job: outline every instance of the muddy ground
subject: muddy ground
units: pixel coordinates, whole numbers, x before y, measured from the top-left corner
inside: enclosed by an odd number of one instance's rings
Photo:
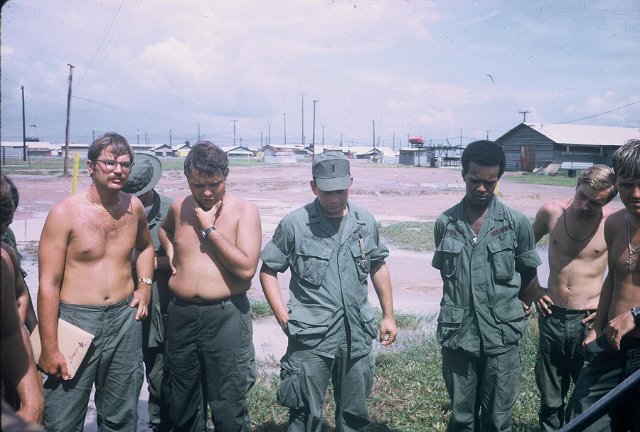
[[[368,208],[383,225],[404,221],[433,221],[440,213],[458,202],[464,196],[464,187],[459,168],[400,167],[369,163],[365,161],[352,161],[352,174],[354,178],[350,199]],[[311,166],[309,162],[290,165],[232,166],[226,188],[254,202],[260,210],[263,230],[263,246],[269,240],[280,219],[288,213],[314,199],[309,186]],[[34,255],[43,221],[51,205],[71,192],[71,179],[59,176],[13,175],[12,178],[20,190],[21,200],[12,225],[22,251],[27,257],[25,264],[30,274],[27,281],[35,301],[37,290],[37,266]],[[430,266],[431,254],[392,249],[388,262],[393,282],[395,310],[404,312],[437,313],[441,292],[440,276]],[[510,177],[523,175],[520,173],[506,173],[498,186],[502,201],[533,219],[537,210],[547,199],[573,197],[573,188],[567,187],[533,185],[509,181]],[[255,322],[254,339],[258,361],[272,365],[285,351],[286,339],[272,317]],[[172,198],[184,195],[189,192],[184,175],[179,171],[165,171],[155,190]],[[264,299],[257,276],[255,276],[249,297]],[[145,423],[146,399],[144,390],[139,407],[141,426]],[[91,183],[88,175],[84,173],[79,177],[78,190],[82,191]],[[281,284],[285,298],[288,279],[288,274],[281,276]],[[374,293],[370,288],[370,300],[374,306],[379,306]],[[620,201],[616,198],[610,205],[615,208],[622,208]],[[90,410],[86,430],[91,430],[92,414]]]

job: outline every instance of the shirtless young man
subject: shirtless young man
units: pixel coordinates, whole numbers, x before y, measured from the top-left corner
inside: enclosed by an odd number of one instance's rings
[[[536,243],[545,235],[550,234],[548,255],[550,272],[547,288],[538,287],[535,303],[539,314],[540,337],[535,372],[537,385],[541,395],[541,405],[539,411],[540,431],[559,430],[564,424],[566,398],[571,381],[575,383],[584,363],[584,352],[582,344],[588,333],[589,326],[594,317],[607,264],[607,251],[604,236],[604,220],[612,211],[604,206],[611,201],[617,193],[614,170],[604,165],[593,165],[578,178],[574,198],[566,200],[555,200],[545,203],[537,213],[533,226]]]
[[[145,318],[150,297],[154,262],[154,252],[143,206],[139,199],[120,191],[127,180],[133,160],[133,153],[126,139],[116,133],[107,133],[93,142],[88,151],[87,167],[93,183],[84,191],[70,196],[55,204],[45,221],[39,245],[39,282],[38,305],[42,349],[40,366],[49,377],[45,383],[45,427],[47,431],[82,431],[93,382],[97,387],[95,398],[99,430],[137,431],[137,403],[143,379],[141,319]],[[90,350],[74,378],[69,379],[66,363],[58,344],[58,317],[86,330],[95,336]],[[134,249],[139,253],[136,264],[138,280],[135,285],[131,273],[131,257]]]
[[[168,395],[169,417],[177,431],[205,430],[205,419],[198,415],[198,405],[202,399],[210,406],[216,431],[249,431],[250,425],[246,396],[255,381],[255,366],[250,303],[246,295],[257,267],[262,238],[259,211],[255,205],[226,190],[226,181],[229,170],[227,156],[219,147],[209,142],[199,142],[190,151],[185,160],[184,171],[191,192],[188,196],[174,200],[160,228],[159,236],[172,266],[173,275],[168,284],[174,297],[169,304],[166,334],[164,392]]]
[[[585,341],[588,362],[581,373],[569,404],[568,418],[574,418],[640,368],[640,272],[640,140],[630,140],[616,151],[613,157],[613,167],[620,196],[625,208],[610,215],[605,222],[605,239],[609,252],[607,276],[604,281],[594,323]],[[598,420],[587,431],[609,430],[640,431],[640,424],[637,420],[637,412],[640,405],[640,396],[637,392],[624,404],[609,411],[610,425],[606,418]]]

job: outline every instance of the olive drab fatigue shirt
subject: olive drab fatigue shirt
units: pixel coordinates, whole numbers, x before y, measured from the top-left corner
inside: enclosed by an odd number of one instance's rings
[[[526,269],[534,269],[541,264],[537,251],[531,224],[523,214],[506,206],[494,197],[488,208],[488,212],[476,239],[466,219],[462,201],[439,216],[434,229],[436,248],[431,265],[440,271],[443,282],[443,293],[437,327],[437,339],[444,348],[459,349],[474,355],[503,353],[519,341],[525,330],[525,316],[522,305],[517,296],[520,290],[521,277],[519,273]]]
[[[272,239],[261,252],[261,258],[264,264],[274,271],[284,272],[287,268],[291,269],[289,309],[289,320],[285,330],[291,340],[295,341],[316,354],[333,358],[337,353],[340,343],[344,338],[346,323],[348,331],[346,336],[350,338],[351,357],[363,356],[371,352],[372,340],[379,335],[372,308],[368,301],[368,278],[370,270],[382,262],[389,254],[387,247],[380,242],[377,223],[368,211],[352,202],[348,203],[349,211],[345,221],[341,238],[337,238],[336,229],[323,214],[317,200],[291,213],[282,220],[275,231]]]
[[[151,302],[149,312],[149,318],[143,321],[143,346],[153,348],[165,343],[165,316],[167,312],[167,307],[169,302],[170,294],[168,283],[171,274],[169,270],[157,270],[154,272]],[[167,256],[161,245],[158,235],[159,228],[163,219],[166,215],[172,201],[172,198],[160,195],[154,189],[154,201],[151,210],[147,216],[147,221],[155,251],[157,256]]]

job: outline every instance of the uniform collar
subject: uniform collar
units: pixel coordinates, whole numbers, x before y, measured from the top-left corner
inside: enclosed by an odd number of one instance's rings
[[[346,239],[360,226],[365,224],[357,208],[349,202],[347,202],[348,212],[346,216],[343,216],[346,218],[343,232],[342,239]],[[329,236],[333,228],[327,218],[322,212],[319,201],[316,197],[313,204],[309,210],[309,224],[317,224],[319,228]]]

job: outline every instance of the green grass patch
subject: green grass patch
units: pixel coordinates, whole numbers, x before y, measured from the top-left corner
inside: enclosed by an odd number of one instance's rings
[[[394,246],[402,249],[420,252],[435,250],[435,241],[433,233],[435,222],[431,221],[424,222],[402,222],[380,227],[380,234],[386,242]]]
[[[541,185],[564,186],[573,188],[576,186],[577,178],[571,178],[566,175],[566,172],[560,171],[556,175],[552,176],[530,174],[514,175],[506,175],[501,178],[501,181],[525,183],[532,184]]]
[[[258,299],[251,299],[250,302],[253,316],[254,320],[260,319],[274,315],[271,308],[266,300]]]
[[[440,347],[433,336],[426,336],[415,341],[404,351],[379,354],[376,359],[376,371],[374,387],[369,400],[369,408],[372,418],[372,432],[410,432],[445,431],[450,412],[450,403],[442,376],[442,359]],[[527,333],[520,343],[521,363],[521,388],[520,395],[514,409],[514,430],[529,432],[538,431],[537,416],[539,397],[534,376],[534,368],[537,349],[538,331],[536,317],[531,317],[527,323]],[[254,431],[265,432],[280,432],[286,429],[287,410],[277,405],[275,399],[278,383],[277,374],[259,376],[256,385],[250,394],[249,403],[252,420],[255,425]],[[330,387],[326,399],[323,431],[335,431],[333,416],[335,408]]]

